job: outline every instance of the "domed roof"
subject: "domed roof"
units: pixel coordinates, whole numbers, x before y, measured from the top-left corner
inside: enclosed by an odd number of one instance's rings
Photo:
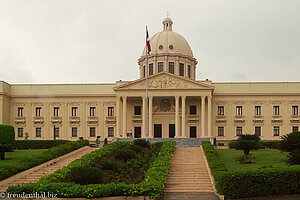
[[[156,34],[150,38],[151,51],[150,54],[167,54],[165,53],[172,54],[179,54],[181,55],[193,57],[193,53],[190,46],[183,36],[177,33],[172,31],[172,25],[173,23],[171,19],[167,17],[163,22],[163,31]],[[145,56],[146,52],[146,48],[145,46],[142,56]]]

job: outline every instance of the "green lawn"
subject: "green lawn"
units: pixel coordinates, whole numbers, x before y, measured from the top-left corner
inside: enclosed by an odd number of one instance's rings
[[[235,161],[235,158],[237,158],[243,154],[242,150],[226,149],[217,149],[216,152],[218,159],[225,164],[226,169],[229,170],[235,171],[239,170],[252,169],[257,169],[263,167],[284,167],[289,166],[286,162],[288,159],[287,155],[289,154],[286,152],[281,152],[280,150],[274,149],[262,149],[251,151],[251,155],[255,157],[255,163],[251,164],[240,164],[239,162]]]
[[[16,150],[13,152],[6,152],[5,155],[5,159],[7,160],[0,160],[0,167],[3,166],[9,166],[14,164],[14,163],[23,159],[26,157],[30,157],[30,156],[39,154],[48,149],[33,149],[31,150]]]

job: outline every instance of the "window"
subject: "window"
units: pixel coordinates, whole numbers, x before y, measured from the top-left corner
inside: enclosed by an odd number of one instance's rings
[[[76,107],[72,107],[72,116],[78,116],[78,108]]]
[[[23,117],[24,115],[23,116],[24,112],[23,114],[24,108],[22,107],[18,107],[18,117]]]
[[[293,126],[292,128],[292,132],[298,132],[298,126]]]
[[[224,106],[218,106],[218,114],[219,116],[223,116],[224,114]]]
[[[90,116],[95,116],[96,114],[96,108],[94,107],[90,107]]]
[[[108,107],[108,116],[114,116],[114,107]]]
[[[236,115],[238,116],[242,116],[242,106],[236,106]]]
[[[297,116],[298,114],[298,106],[292,106],[292,115]]]
[[[192,66],[188,65],[188,77],[191,78],[191,67]]]
[[[72,137],[77,137],[77,127],[72,127]]]
[[[57,117],[59,116],[59,107],[54,107],[54,116]]]
[[[242,127],[236,127],[236,135],[238,136],[242,135]]]
[[[179,74],[180,76],[184,76],[184,65],[185,64],[181,63],[179,65]]]
[[[36,128],[36,137],[41,137],[41,128]]]
[[[108,137],[114,137],[114,127],[108,127]]]
[[[174,62],[169,62],[169,73],[175,74],[174,73]]]
[[[163,71],[163,62],[158,62],[158,73]]]
[[[90,127],[90,137],[95,137],[96,135],[95,127]]]
[[[134,106],[134,115],[141,115],[141,106]]]
[[[150,64],[149,65],[149,75],[153,75],[153,63],[152,63]]]
[[[218,136],[224,136],[224,127],[218,127]]]
[[[274,106],[273,109],[273,114],[274,116],[278,116],[279,114],[279,106]]]
[[[143,76],[144,78],[146,73],[145,72],[145,66],[143,66]]]
[[[23,137],[23,128],[18,128],[18,137]]]
[[[197,113],[197,109],[196,108],[198,107],[194,106],[190,106],[190,115],[196,115]]]
[[[255,106],[255,116],[260,116],[261,114],[261,106]]]
[[[41,117],[41,107],[36,107],[36,117]]]
[[[256,127],[255,128],[255,135],[260,136],[261,136],[261,128],[262,127],[258,126]]]
[[[54,129],[54,133],[55,137],[59,137],[59,127],[55,127]]]
[[[278,126],[274,126],[274,136],[279,136],[280,132],[280,127]]]

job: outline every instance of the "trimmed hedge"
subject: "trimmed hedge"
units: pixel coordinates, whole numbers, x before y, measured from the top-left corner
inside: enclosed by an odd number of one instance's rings
[[[71,168],[79,165],[84,166],[91,166],[92,163],[103,155],[108,154],[114,149],[118,147],[118,142],[114,142],[79,159],[74,161],[67,166],[59,170],[54,173],[44,177],[42,177],[40,181],[36,183],[31,183],[15,186],[9,186],[6,192],[17,193],[52,192],[58,194],[58,197],[65,198],[70,198],[74,197],[81,198],[91,198],[113,196],[149,196],[156,199],[162,192],[169,172],[169,168],[174,149],[175,149],[176,142],[172,141],[163,142],[163,143],[158,156],[151,160],[148,170],[144,175],[145,178],[137,184],[114,183],[104,184],[99,184],[81,185],[73,183],[58,182],[61,178],[66,176],[67,173]]]
[[[78,149],[84,146],[85,146],[89,145],[89,141],[85,140],[79,140],[75,142],[70,142],[54,147],[51,148],[38,155],[34,155],[18,162],[13,166],[5,167],[7,166],[1,167],[0,168],[0,180],[2,180],[13,175],[26,170],[33,167],[48,161]]]
[[[14,127],[11,125],[0,124],[0,143],[1,145],[12,144],[14,142],[15,138],[15,134]]]
[[[64,140],[15,140],[13,146],[14,144],[15,149],[23,150],[24,149],[47,149],[60,145],[70,142],[72,141]]]
[[[251,170],[239,171],[227,171],[224,166],[217,158],[213,147],[210,143],[202,142],[202,145],[210,167],[215,179],[217,189],[219,193],[225,195],[226,198],[240,198],[255,197],[264,196],[281,195],[300,194],[300,166],[295,166],[280,168],[272,168]]]
[[[277,140],[279,141],[259,141],[260,146],[259,149],[267,149],[265,148],[272,149],[280,149],[280,142],[282,141]],[[230,149],[234,149],[235,147],[236,140],[231,140],[233,141],[228,142],[228,145]]]

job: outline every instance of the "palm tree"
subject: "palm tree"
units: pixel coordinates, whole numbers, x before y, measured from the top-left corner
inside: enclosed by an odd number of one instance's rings
[[[239,137],[236,141],[236,142],[234,146],[236,150],[243,150],[244,154],[244,155],[248,156],[250,152],[250,150],[257,150],[259,147],[259,142],[260,138],[259,136],[254,134],[255,135],[247,134],[243,134],[239,136]]]

